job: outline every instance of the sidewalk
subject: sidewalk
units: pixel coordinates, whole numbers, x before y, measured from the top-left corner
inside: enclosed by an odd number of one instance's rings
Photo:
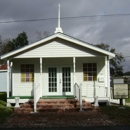
[[[0,128],[44,128],[48,129],[51,128],[55,128],[60,129],[61,127],[65,129],[66,128],[77,128],[77,129],[82,127],[82,129],[86,127],[92,127],[96,126],[96,129],[98,125],[99,126],[119,126],[123,126],[123,124],[119,124],[111,120],[105,115],[101,114],[100,110],[98,111],[86,110],[88,111],[78,112],[68,112],[64,111],[58,112],[47,112],[31,114],[14,114],[10,117],[2,124],[1,123]],[[111,127],[107,127],[109,128]]]

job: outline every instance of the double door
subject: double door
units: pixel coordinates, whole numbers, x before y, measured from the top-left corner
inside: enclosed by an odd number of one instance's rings
[[[49,66],[51,67],[47,67],[47,95],[73,95],[73,80],[72,67],[70,66]]]

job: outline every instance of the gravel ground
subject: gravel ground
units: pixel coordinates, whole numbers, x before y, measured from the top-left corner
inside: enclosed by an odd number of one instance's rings
[[[96,126],[100,127],[109,126],[109,129],[111,125],[111,127],[120,126],[120,127],[125,125],[118,123],[111,119],[105,114],[101,113],[101,111],[99,110],[86,110],[88,111],[78,112],[68,112],[64,111],[54,112],[47,112],[31,114],[14,114],[7,119],[4,123],[0,124],[0,128],[45,128],[58,128],[56,129],[61,128],[80,128],[91,127],[91,128]]]

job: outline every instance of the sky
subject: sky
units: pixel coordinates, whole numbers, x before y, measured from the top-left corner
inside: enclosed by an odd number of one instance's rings
[[[115,48],[117,53],[122,53],[125,58],[125,62],[122,64],[124,67],[124,72],[130,71],[130,29],[130,0],[0,0],[0,35],[2,38],[2,40],[8,39],[12,39],[17,37],[17,35],[25,31],[28,37],[29,42],[32,43],[38,40],[38,33],[41,33],[41,37],[44,38],[44,32],[46,31],[50,35],[54,34],[55,28],[57,27],[58,7],[59,3],[61,7],[61,27],[64,33],[92,44],[97,44],[104,43],[110,45],[111,48]],[[117,15],[107,16],[113,14],[129,14],[129,15]],[[83,16],[96,16],[97,17],[80,17]],[[7,22],[10,21],[16,21],[18,20],[22,22]],[[66,17],[78,17],[76,18],[64,18]],[[39,21],[36,19],[45,19]],[[31,21],[23,21],[25,20],[33,20]],[[53,17],[55,19],[49,19]],[[106,16],[99,16],[104,15]]]

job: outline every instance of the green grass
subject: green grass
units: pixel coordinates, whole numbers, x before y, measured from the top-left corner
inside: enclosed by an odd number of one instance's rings
[[[2,100],[0,100],[0,125],[3,121],[4,123],[4,119],[5,121],[13,112],[13,107],[9,108],[10,107],[6,107],[6,102]]]
[[[129,99],[125,99],[126,103],[130,103],[130,97]]]
[[[109,118],[111,120],[118,122],[119,124],[130,125],[130,107],[124,107],[127,109],[119,109],[119,106],[102,106],[104,107],[100,107],[100,109],[101,113],[106,114]]]
[[[35,97],[31,96],[11,96],[7,99],[15,99],[15,97],[20,97],[20,99],[33,99]]]

